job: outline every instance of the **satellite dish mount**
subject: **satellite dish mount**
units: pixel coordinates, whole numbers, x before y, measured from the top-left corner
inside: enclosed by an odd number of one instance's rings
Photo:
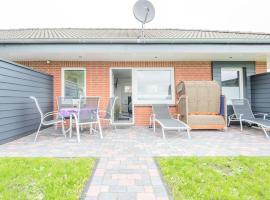
[[[144,25],[149,22],[150,22],[154,19],[155,15],[155,9],[152,3],[147,0],[138,0],[135,4],[133,8],[133,12],[136,19],[141,22],[142,26],[141,33],[141,38],[144,39],[145,39],[144,30]]]

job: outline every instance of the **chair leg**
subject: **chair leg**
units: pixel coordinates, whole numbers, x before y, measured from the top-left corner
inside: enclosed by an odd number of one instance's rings
[[[242,120],[240,120],[240,124],[241,132],[243,131],[243,127]]]
[[[62,128],[62,132],[65,138],[66,138],[66,134],[64,124],[64,120],[62,120],[61,123]]]
[[[71,116],[70,121],[69,134],[70,139],[72,136],[72,125],[73,121],[71,120],[73,120]]]
[[[37,131],[35,136],[34,143],[36,143],[37,138],[41,127],[42,125],[42,123],[40,123],[40,124]]]
[[[264,132],[267,139],[269,139],[269,136],[266,129],[264,128],[262,128]]]
[[[80,143],[80,127],[77,121],[76,123],[77,137],[78,143]]]
[[[82,133],[83,129],[82,125],[78,126],[80,127],[80,130]]]
[[[100,120],[98,122],[99,130],[101,138],[102,140],[103,136],[102,129],[101,125]]]
[[[90,123],[89,126],[89,130],[90,136],[92,134],[93,130],[92,123]]]
[[[156,125],[155,121],[151,122],[153,123],[153,130],[155,134],[156,131]]]
[[[227,126],[230,127],[231,121],[230,117],[228,117],[228,122]]]
[[[165,136],[165,131],[163,127],[162,129],[163,139],[167,138]]]
[[[191,139],[190,133],[190,129],[188,127],[187,130],[188,139]]]

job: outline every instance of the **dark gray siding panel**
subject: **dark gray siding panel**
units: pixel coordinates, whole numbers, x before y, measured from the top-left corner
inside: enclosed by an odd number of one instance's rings
[[[266,113],[270,114],[270,73],[262,73],[264,74],[260,74],[251,76],[251,102],[252,108],[254,113]]]
[[[217,81],[220,85],[221,83],[221,68],[232,67],[238,68],[242,68],[243,70],[244,91],[244,97],[249,99],[250,101],[251,99],[251,87],[250,76],[256,74],[255,62],[251,61],[215,61],[212,63],[212,67],[213,75],[212,73],[213,80]],[[228,106],[228,114],[230,115],[232,112],[232,110],[231,106]]]
[[[49,75],[38,72],[18,64],[2,60],[0,60],[0,143],[14,139],[15,139],[24,135],[32,133],[37,130],[40,120],[40,116],[35,106],[33,101],[29,99],[29,96],[35,96],[39,101],[42,109],[44,113],[48,112],[53,110],[53,77]]]

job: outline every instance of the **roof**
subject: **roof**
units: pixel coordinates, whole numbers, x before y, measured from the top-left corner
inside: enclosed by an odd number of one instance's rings
[[[227,43],[237,44],[241,43],[254,44],[270,44],[270,34],[264,33],[237,32],[221,31],[195,30],[169,29],[145,29],[145,40],[140,40],[141,33],[141,29],[103,29],[81,28],[53,28],[47,29],[16,29],[0,30],[0,44],[8,44],[27,43],[31,44],[42,43],[48,44],[69,43],[79,44],[90,43],[132,43],[158,43],[173,44],[190,43],[194,44],[198,43],[201,44],[216,43],[220,44]]]

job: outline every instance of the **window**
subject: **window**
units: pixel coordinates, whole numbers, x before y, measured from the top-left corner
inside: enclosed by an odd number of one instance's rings
[[[63,92],[63,96],[68,97],[70,97],[76,99],[80,98],[80,96],[85,96],[85,70],[83,69],[64,69],[63,72],[63,83],[62,88]]]
[[[155,104],[162,103],[173,104],[174,102],[174,86],[173,71],[172,67],[167,69],[139,69],[135,70],[134,83],[135,103],[140,104]]]
[[[124,92],[127,93],[132,93],[132,87],[128,85],[127,85],[125,86],[124,87]]]
[[[222,68],[221,71],[221,79],[222,93],[226,96],[228,105],[229,104],[231,104],[231,99],[239,99],[243,98],[243,75],[242,68]]]

